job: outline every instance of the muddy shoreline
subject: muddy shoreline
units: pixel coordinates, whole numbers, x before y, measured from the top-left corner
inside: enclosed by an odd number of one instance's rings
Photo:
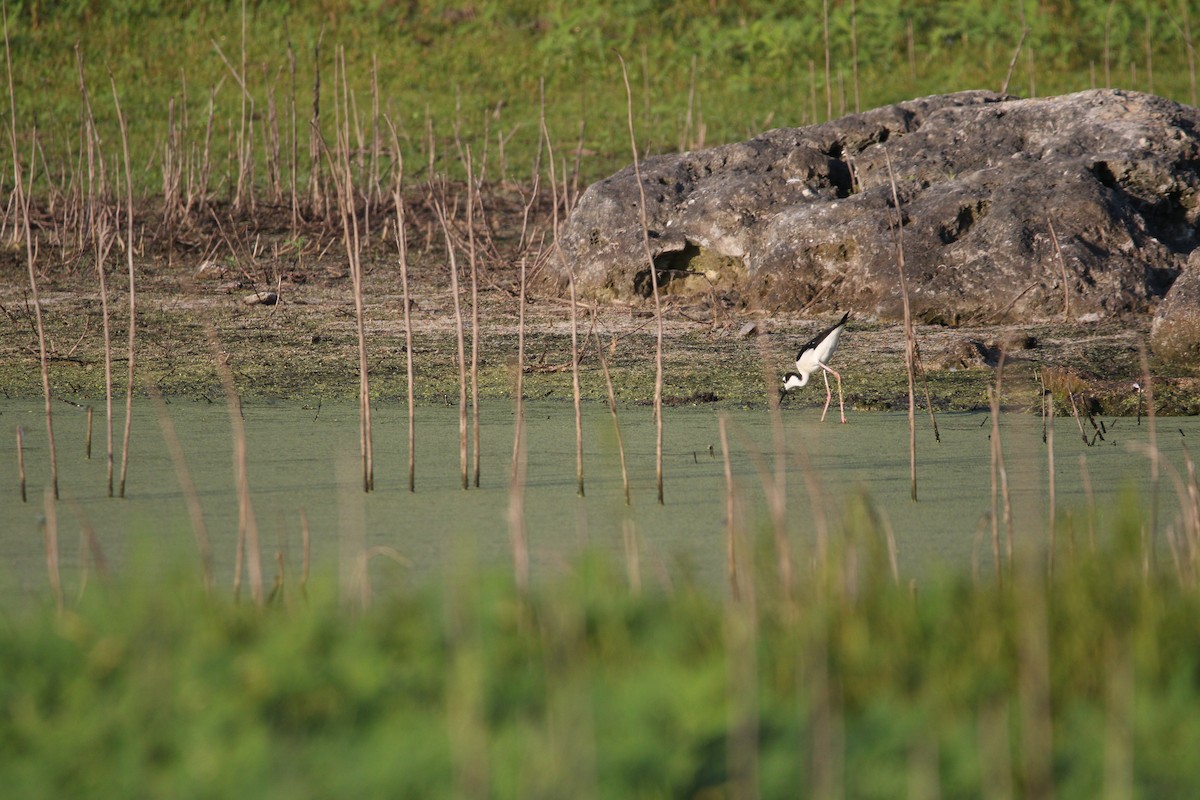
[[[219,400],[222,393],[206,331],[211,324],[242,400],[336,400],[358,396],[357,347],[352,284],[338,237],[330,229],[311,225],[300,238],[279,226],[242,229],[220,247],[196,231],[189,247],[186,230],[175,230],[169,247],[145,231],[136,252],[138,319],[135,384],[138,395],[154,384],[167,396]],[[1081,412],[1114,416],[1138,413],[1139,348],[1148,338],[1149,318],[1085,323],[1045,322],[953,328],[923,324],[916,329],[926,382],[917,381],[922,406],[925,385],[936,410],[985,410],[1003,349],[1002,403],[1007,408],[1040,412],[1043,383],[1053,393],[1061,413],[1071,413],[1072,398]],[[716,296],[664,298],[664,403],[763,406],[802,343],[840,309],[815,308],[803,315],[758,311]],[[495,256],[479,261],[479,390],[481,398],[511,398],[516,356],[519,259],[532,265],[526,313],[526,396],[570,401],[570,305],[538,268],[540,251],[504,252],[502,236]],[[48,247],[39,251],[38,269],[52,391],[60,399],[87,404],[103,398],[105,381],[101,304],[95,269],[86,254],[56,264]],[[416,397],[422,402],[456,404],[458,396],[455,324],[445,251],[429,218],[414,213],[409,238]],[[607,394],[596,354],[598,341],[613,375],[618,401],[629,404],[651,403],[653,397],[655,326],[651,305],[599,305],[577,304],[581,357],[581,391],[588,402],[603,402]],[[381,402],[402,402],[407,394],[402,292],[397,255],[384,230],[363,253],[365,317],[371,397]],[[842,373],[848,411],[896,410],[908,407],[902,325],[852,313],[852,319],[834,363]],[[41,396],[38,345],[23,247],[7,246],[0,257],[0,386],[8,398]],[[1200,414],[1200,380],[1150,360],[1158,414]],[[128,303],[122,256],[108,259],[114,389],[124,392]],[[817,407],[825,400],[819,383],[786,398],[786,409]],[[277,303],[248,305],[244,300],[260,290],[278,293]],[[500,214],[487,222],[497,231],[515,230],[520,222]],[[464,309],[469,309],[469,290],[463,283]]]

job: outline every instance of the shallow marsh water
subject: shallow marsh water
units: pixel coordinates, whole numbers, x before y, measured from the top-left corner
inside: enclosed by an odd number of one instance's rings
[[[301,559],[301,508],[310,522],[314,572],[332,572],[366,546],[401,555],[407,566],[385,557],[371,560],[375,589],[471,564],[511,564],[507,516],[514,413],[510,403],[488,402],[481,405],[481,489],[460,488],[457,408],[424,406],[417,413],[417,491],[407,491],[406,415],[402,404],[374,404],[375,492],[361,492],[357,404],[248,404],[242,410],[248,441],[248,473],[268,586],[281,552],[293,581]],[[606,405],[584,407],[586,498],[576,497],[574,419],[570,404],[529,402],[527,408],[528,459],[525,510],[534,574],[563,569],[584,547],[610,551],[622,558],[627,521],[636,532],[644,581],[665,580],[682,561],[720,590],[724,567],[725,484],[717,417],[728,414],[730,462],[749,531],[770,530],[760,469],[774,466],[770,418],[766,409],[668,408],[665,412],[664,470],[665,506],[655,502],[653,420],[649,407],[623,407],[620,417],[632,487],[632,506],[624,504],[615,436]],[[851,413],[848,425],[819,421],[819,410],[790,403],[782,409],[789,451],[787,474],[789,528],[799,548],[813,536],[813,500],[808,485],[815,479],[835,536],[846,501],[864,491],[895,528],[902,576],[917,577],[940,566],[991,568],[990,417],[979,413],[938,415],[942,443],[935,443],[928,417],[918,417],[918,504],[910,501],[907,418],[904,414]],[[86,414],[62,402],[53,406],[61,498],[56,513],[65,589],[78,584],[82,525],[90,525],[115,569],[159,569],[192,561],[200,572],[185,498],[152,405],[136,403],[125,500],[106,497],[103,404],[96,404],[91,461],[84,458]],[[0,598],[43,592],[47,584],[42,524],[49,471],[45,425],[39,402],[0,401]],[[178,399],[167,405],[200,499],[220,582],[232,582],[238,513],[229,418],[225,405]],[[1149,460],[1134,448],[1149,441],[1147,419],[1106,419],[1107,438],[1084,447],[1075,419],[1059,417],[1055,429],[1058,509],[1075,515],[1077,533],[1086,529],[1087,499],[1081,455],[1102,517],[1125,487],[1148,488]],[[1048,496],[1041,417],[1005,413],[1001,426],[1017,536],[1045,537]],[[1159,445],[1173,468],[1183,470],[1187,441],[1200,441],[1200,419],[1158,419]],[[19,500],[15,430],[23,427],[30,501]],[[1178,509],[1171,482],[1164,476],[1159,503],[1165,521]],[[121,422],[115,422],[119,463]]]

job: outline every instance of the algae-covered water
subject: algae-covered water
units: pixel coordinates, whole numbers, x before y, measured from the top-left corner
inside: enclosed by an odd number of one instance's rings
[[[268,583],[282,559],[292,580],[301,563],[301,511],[309,522],[314,571],[332,572],[366,547],[385,554],[371,560],[374,585],[425,578],[467,559],[504,566],[511,562],[508,517],[514,411],[506,402],[481,405],[481,487],[464,491],[460,482],[457,408],[425,406],[417,410],[417,492],[407,491],[407,420],[403,405],[374,404],[375,492],[361,492],[357,404],[247,404],[241,409],[248,441],[248,475]],[[534,574],[563,569],[585,546],[623,555],[628,534],[635,533],[644,580],[665,580],[681,562],[719,586],[724,567],[726,487],[717,417],[727,414],[731,466],[747,529],[766,532],[770,524],[762,489],[764,469],[774,468],[770,415],[765,409],[667,408],[664,417],[664,506],[655,499],[653,417],[649,407],[625,407],[620,417],[632,487],[632,505],[624,503],[616,442],[607,406],[584,407],[586,498],[576,496],[574,416],[569,403],[527,403],[528,459],[524,507]],[[941,442],[936,444],[928,417],[917,417],[919,503],[910,501],[907,418],[904,414],[851,413],[848,425],[822,421],[812,407],[788,406],[782,410],[789,452],[787,467],[788,525],[800,548],[812,536],[814,507],[826,510],[838,535],[838,519],[848,500],[864,491],[895,529],[902,575],[918,577],[937,565],[991,567],[991,419],[985,414],[939,414]],[[106,493],[103,405],[96,404],[91,460],[85,459],[86,413],[63,402],[54,405],[61,499],[54,507],[65,587],[78,579],[84,527],[90,527],[114,569],[163,569],[183,563],[199,564],[186,499],[153,405],[144,401],[135,406],[125,499],[111,499]],[[50,468],[41,402],[3,401],[0,407],[0,586],[6,595],[43,591],[47,584],[43,529]],[[1149,488],[1149,460],[1135,448],[1148,442],[1148,420],[1104,419],[1107,437],[1085,447],[1075,419],[1059,417],[1055,429],[1056,481],[1059,513],[1074,514],[1076,531],[1084,531],[1089,507],[1105,511],[1125,487]],[[239,514],[229,413],[223,404],[178,399],[166,405],[202,507],[220,582],[232,582]],[[1017,536],[1044,537],[1048,503],[1046,450],[1039,416],[1005,414],[1000,425]],[[1158,419],[1158,443],[1173,468],[1183,470],[1186,442],[1200,440],[1200,420],[1193,418]],[[29,502],[19,500],[16,427],[24,429]],[[1166,521],[1178,506],[1169,478],[1164,477],[1159,502]],[[121,423],[117,421],[118,472]]]

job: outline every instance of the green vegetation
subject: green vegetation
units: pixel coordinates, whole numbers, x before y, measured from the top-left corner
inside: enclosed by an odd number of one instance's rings
[[[1178,480],[1179,518],[1159,499],[1120,506],[1098,549],[1063,515],[1051,574],[1044,531],[1020,531],[1001,575],[922,571],[919,583],[894,578],[886,553],[887,521],[865,501],[851,502],[827,547],[796,551],[794,586],[781,586],[774,539],[760,530],[753,558],[741,553],[736,595],[680,569],[642,570],[601,555],[542,570],[525,596],[502,566],[464,567],[423,582],[372,567],[373,598],[324,576],[301,586],[289,571],[264,608],[201,588],[194,564],[174,571],[134,562],[78,592],[70,567],[64,608],[20,602],[0,613],[0,782],[6,798],[167,796],[642,797],[922,796],[1200,796],[1200,594],[1195,586],[1200,537],[1194,469]],[[3,128],[16,134],[17,168],[0,172],[0,195],[15,200],[14,172],[35,186],[28,215],[10,201],[0,229],[0,276],[8,334],[0,342],[0,390],[34,397],[37,342],[25,267],[42,282],[53,394],[97,398],[103,378],[95,263],[116,276],[134,251],[141,307],[136,380],[190,397],[217,397],[208,324],[241,392],[261,396],[347,397],[356,376],[338,202],[366,222],[374,392],[403,396],[393,218],[392,167],[404,156],[415,281],[419,398],[433,403],[454,395],[442,236],[466,238],[464,184],[467,145],[483,195],[475,223],[488,297],[481,391],[491,398],[509,393],[516,262],[541,267],[552,205],[539,126],[542,102],[562,181],[573,191],[630,161],[619,51],[630,67],[638,142],[647,153],[710,145],[924,94],[1002,85],[1021,39],[1009,91],[1042,95],[1112,84],[1193,102],[1190,3],[1027,2],[1017,4],[844,1],[829,3],[829,80],[821,3],[716,0],[463,3],[373,1],[239,4],[231,2],[11,2],[8,12],[16,118],[0,103]],[[680,402],[711,390],[729,404],[762,402],[758,343],[735,337],[738,320],[715,307],[691,309],[666,384]],[[1128,388],[1138,332],[1115,326],[1092,344],[1054,341],[1065,385],[1094,367],[1080,352],[1101,353],[1113,408],[1141,414]],[[649,397],[648,317],[610,308],[600,324],[625,403]],[[530,394],[565,397],[563,310],[540,285],[541,330],[530,337]],[[868,346],[848,341],[843,355],[852,401],[881,409],[900,403],[898,360],[867,363]],[[113,88],[128,119],[138,201],[132,246],[125,239],[121,151]],[[935,404],[980,407],[990,372],[963,369],[934,385]],[[126,334],[126,283],[113,279],[114,335]],[[1192,384],[1161,388],[1165,408],[1193,408]],[[323,150],[308,137],[318,63]],[[243,306],[239,294],[279,288],[278,306]],[[79,85],[76,44],[97,129],[89,131]],[[330,183],[340,161],[356,183],[342,198]],[[221,284],[190,280],[202,261],[218,264]],[[787,524],[790,545],[816,533],[805,519]],[[446,232],[432,220],[436,202],[452,210]],[[689,366],[688,357],[703,352],[728,363]],[[589,398],[604,396],[594,372],[584,378]],[[1144,530],[1167,538],[1145,550]],[[482,535],[504,539],[500,520]],[[326,185],[307,185],[314,164]]]
[[[1001,584],[956,571],[909,585],[891,580],[875,512],[853,503],[845,516],[845,536],[815,569],[803,569],[791,601],[781,595],[768,540],[754,568],[741,570],[739,601],[675,571],[671,583],[631,590],[619,563],[588,558],[536,581],[529,597],[521,597],[501,568],[461,566],[444,581],[413,587],[397,574],[367,609],[339,596],[333,583],[283,587],[266,610],[202,592],[193,573],[96,582],[66,611],[27,609],[9,613],[0,627],[0,772],[8,798],[168,796],[609,797],[725,797],[756,782],[763,797],[808,796],[895,797],[907,787],[921,796],[1112,796],[1187,797],[1198,795],[1200,603],[1191,564],[1142,567],[1143,509],[1127,503],[1098,553],[1079,541],[1062,548],[1051,579],[1028,541]]]
[[[588,181],[627,164],[626,102],[617,53],[629,64],[639,142],[650,153],[738,140],[772,127],[806,124],[926,94],[1003,86],[1018,44],[1023,44],[1008,87],[1012,93],[1047,95],[1106,85],[1148,91],[1186,102],[1197,102],[1189,52],[1196,3],[1031,2],[840,0],[828,3],[828,83],[822,1],[810,0],[551,2],[547,0],[367,2],[343,3],[248,2],[245,20],[245,71],[257,165],[267,164],[268,131],[277,119],[286,155],[292,103],[298,116],[301,171],[308,172],[307,145],[315,64],[321,65],[322,122],[331,137],[337,49],[345,48],[346,82],[356,98],[349,112],[361,120],[360,145],[391,138],[387,125],[375,119],[373,104],[396,126],[412,174],[421,174],[430,160],[427,137],[433,133],[439,167],[460,172],[456,142],[472,143],[493,178],[529,179],[538,145],[539,81],[545,80],[546,116],[559,159],[577,166]],[[160,167],[173,98],[176,126],[187,125],[187,146],[201,152],[210,141],[218,176],[225,176],[233,141],[241,136],[242,15],[240,3],[131,0],[100,4],[81,1],[8,3],[19,132],[27,136],[35,122],[53,174],[63,168],[59,158],[81,158],[79,82],[74,47],[80,48],[98,125],[109,144],[118,142],[108,77],[110,69],[130,120],[134,155],[146,190],[162,191]],[[215,104],[215,127],[206,134],[210,97]]]

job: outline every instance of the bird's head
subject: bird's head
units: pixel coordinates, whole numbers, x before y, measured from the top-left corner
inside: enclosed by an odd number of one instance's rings
[[[806,385],[809,379],[809,375],[802,375],[796,372],[788,372],[785,376],[781,389],[781,397],[790,390],[800,388]]]

